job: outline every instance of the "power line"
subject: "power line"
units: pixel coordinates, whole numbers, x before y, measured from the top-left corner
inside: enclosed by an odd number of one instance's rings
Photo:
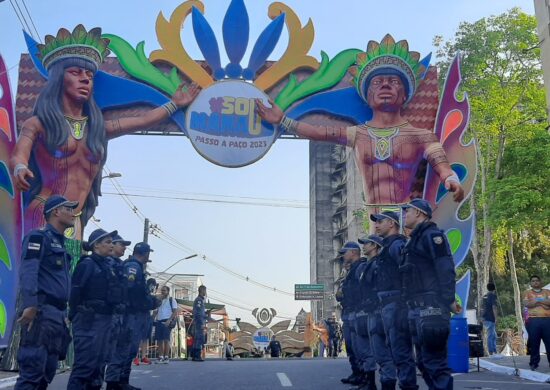
[[[10,3],[17,17],[18,18],[23,29],[24,30],[28,32],[34,38],[33,34],[28,25],[22,13],[21,12],[21,16],[20,16],[15,7],[13,1],[15,1],[16,0],[10,0]],[[18,5],[17,2],[16,2],[17,7],[20,11],[20,9]]]
[[[41,37],[41,36],[38,31],[31,15],[27,7],[25,0],[22,0],[22,2],[26,11],[28,15],[35,32],[36,32],[38,38],[40,42],[42,42]]]

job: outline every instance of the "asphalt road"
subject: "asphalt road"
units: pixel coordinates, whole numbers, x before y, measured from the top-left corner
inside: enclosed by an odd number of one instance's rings
[[[246,359],[230,361],[218,360],[208,360],[204,362],[174,361],[166,365],[136,366],[132,369],[131,383],[145,390],[185,389],[204,390],[248,389],[253,390],[270,390],[288,388],[308,390],[313,389],[347,389],[351,386],[341,384],[340,378],[347,376],[350,372],[347,360],[339,357],[339,359],[287,359],[283,360],[267,359]],[[463,390],[507,390],[511,389],[526,390],[550,389],[550,384],[536,383],[513,377],[481,370],[483,371],[455,375],[455,389]],[[64,373],[55,377],[48,389],[57,390],[65,389],[69,373]],[[420,376],[418,378],[421,390],[427,389]]]

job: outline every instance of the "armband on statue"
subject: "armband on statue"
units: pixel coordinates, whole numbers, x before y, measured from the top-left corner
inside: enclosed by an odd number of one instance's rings
[[[297,134],[297,132],[298,122],[286,116],[285,115],[280,123],[280,127],[285,130],[285,132],[292,134]]]
[[[170,101],[160,106],[166,110],[169,116],[172,116],[178,109],[177,105],[172,101]]]
[[[20,171],[24,169],[28,169],[27,165],[26,165],[22,163],[18,163],[14,168],[13,175],[15,177],[18,175]]]
[[[454,182],[459,183],[460,185],[460,180],[456,173],[453,172],[453,174],[449,176],[445,179],[445,183]]]

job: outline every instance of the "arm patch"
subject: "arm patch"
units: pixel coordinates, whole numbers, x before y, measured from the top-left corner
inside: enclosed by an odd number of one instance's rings
[[[436,232],[429,235],[429,243],[431,247],[435,258],[443,257],[447,256],[451,256],[450,248],[446,239],[443,232]]]
[[[39,234],[32,234],[29,238],[26,245],[23,249],[23,259],[26,260],[35,259],[39,259],[41,254],[43,250],[44,242],[44,237]]]

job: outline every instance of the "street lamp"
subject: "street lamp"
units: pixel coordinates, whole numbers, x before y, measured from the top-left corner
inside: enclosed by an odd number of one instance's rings
[[[109,179],[121,177],[122,175],[121,173],[113,172],[112,172],[105,176],[102,176],[102,179],[109,178]]]
[[[180,262],[184,260],[190,259],[198,256],[197,254],[193,254],[193,255],[188,256],[184,258],[178,260],[173,264],[167,268],[163,271],[160,273],[165,273],[171,268]]]

